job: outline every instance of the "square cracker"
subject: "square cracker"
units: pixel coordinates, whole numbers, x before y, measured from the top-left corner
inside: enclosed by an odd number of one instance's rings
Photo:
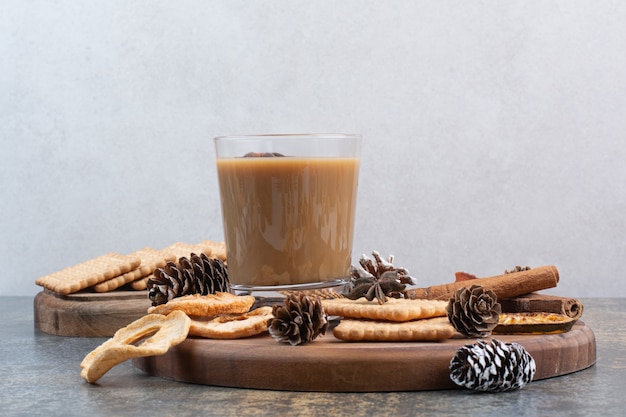
[[[226,245],[224,241],[219,242],[215,241],[208,240],[204,240],[199,243],[201,245],[206,245],[210,247],[211,251],[210,257],[215,258],[221,259],[222,261],[226,261],[227,257]]]
[[[435,342],[448,339],[455,333],[455,329],[450,323],[447,317],[434,317],[436,318],[414,320],[406,322],[390,322],[348,319],[343,319],[333,330],[333,335],[340,340],[356,342]]]
[[[131,282],[129,285],[134,290],[140,291],[148,289],[147,288],[147,282],[150,276],[151,275],[144,277],[143,277]]]
[[[150,275],[157,268],[164,267],[167,262],[177,259],[174,254],[165,250],[158,250],[147,247],[129,254],[140,259],[141,263],[138,268],[95,285],[93,288],[96,292],[107,292],[112,291],[126,284]]]
[[[116,276],[124,274],[138,267],[142,261],[139,258],[114,252],[111,252],[61,270],[38,278],[35,282],[38,285],[62,295],[74,293],[107,280]]]
[[[321,301],[325,312],[331,316],[339,316],[349,318],[379,320],[401,322],[427,318],[446,316],[447,301],[416,299],[417,300],[389,298],[388,301],[381,305],[375,300],[369,301],[364,298],[354,300],[343,298],[327,299]]]
[[[171,252],[175,255],[177,260],[182,257],[189,258],[192,253],[199,254],[203,253],[207,255],[207,256],[211,256],[212,250],[212,246],[208,244],[197,243],[193,244],[181,242],[176,242],[163,249],[170,252]]]

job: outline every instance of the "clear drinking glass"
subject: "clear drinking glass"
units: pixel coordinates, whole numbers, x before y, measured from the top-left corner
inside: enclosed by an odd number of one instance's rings
[[[352,134],[282,134],[276,135],[225,136],[214,138],[225,237],[229,280],[234,290],[250,292],[255,291],[297,290],[337,287],[347,282],[351,263],[360,158],[361,136]]]

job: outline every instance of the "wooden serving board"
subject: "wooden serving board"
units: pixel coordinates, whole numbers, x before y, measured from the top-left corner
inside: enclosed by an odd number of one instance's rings
[[[133,365],[148,374],[182,382],[231,387],[299,391],[347,392],[379,392],[432,390],[458,388],[449,378],[449,364],[457,349],[464,345],[474,343],[475,339],[453,338],[440,343],[351,343],[338,340],[330,332],[307,345],[295,346],[279,343],[268,335],[236,340],[217,340],[190,338],[161,356],[133,359]],[[534,358],[537,368],[534,380],[538,380],[563,375],[584,369],[594,364],[596,359],[596,346],[594,332],[579,320],[569,332],[549,335],[503,335],[493,336],[502,341],[521,343]]]
[[[81,292],[64,296],[45,289],[36,295],[34,302],[34,315],[35,327],[45,333],[62,336],[89,337],[110,337],[119,329],[145,315],[151,304],[146,291],[116,291],[105,293]]]

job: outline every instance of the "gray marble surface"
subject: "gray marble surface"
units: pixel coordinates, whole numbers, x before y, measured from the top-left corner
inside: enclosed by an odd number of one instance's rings
[[[2,318],[2,340],[0,344],[0,416],[93,416],[228,416],[275,415],[308,416],[328,415],[337,416],[379,415],[400,416],[420,415],[489,416],[621,416],[626,415],[626,327],[626,299],[582,299],[586,310],[582,318],[595,333],[597,345],[597,362],[593,367],[572,374],[531,383],[521,390],[506,393],[486,394],[463,390],[385,393],[309,393],[225,388],[181,383],[145,375],[128,361],[113,368],[95,385],[85,383],[80,376],[80,363],[85,355],[105,340],[101,338],[71,338],[48,335],[35,330],[33,319],[33,299],[29,297],[0,297],[0,310]]]

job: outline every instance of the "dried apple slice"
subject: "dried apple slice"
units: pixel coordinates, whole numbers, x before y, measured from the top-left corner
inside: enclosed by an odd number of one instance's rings
[[[522,313],[503,313],[500,315],[498,325],[493,329],[492,333],[499,334],[550,334],[563,333],[569,331],[575,323],[576,319],[561,314],[540,312]]]

